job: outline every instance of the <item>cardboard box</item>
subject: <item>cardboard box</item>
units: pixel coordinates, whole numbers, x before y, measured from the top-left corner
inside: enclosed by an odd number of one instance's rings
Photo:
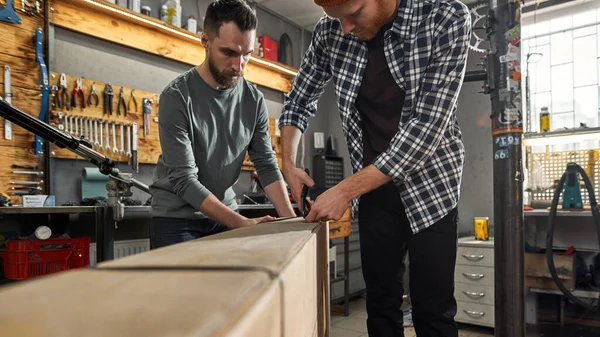
[[[97,269],[71,271],[0,289],[0,297],[12,304],[0,307],[0,319],[5,335],[50,336],[241,336],[328,336],[329,311],[328,233],[326,224],[309,224],[300,219],[291,219],[236,230],[100,264]]]
[[[559,290],[552,278],[547,263],[546,255],[544,254],[524,253],[525,279],[525,283],[526,287],[533,288],[553,290]],[[575,287],[575,281],[576,277],[575,272],[575,262],[574,255],[567,256],[554,254],[554,262],[557,272],[558,277],[562,281],[566,288],[572,291]]]
[[[53,195],[24,195],[26,196],[22,196],[23,206],[24,207],[54,207],[55,205],[55,196]]]

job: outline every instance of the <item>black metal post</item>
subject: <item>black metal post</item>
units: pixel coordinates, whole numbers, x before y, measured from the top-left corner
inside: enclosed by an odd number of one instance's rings
[[[487,59],[488,71],[487,90],[490,95],[492,108],[492,129],[494,157],[494,222],[495,262],[495,336],[524,337],[526,332],[524,302],[524,270],[523,201],[522,142],[523,128],[523,113],[521,97],[520,4],[518,0],[490,0],[487,27],[491,46]]]

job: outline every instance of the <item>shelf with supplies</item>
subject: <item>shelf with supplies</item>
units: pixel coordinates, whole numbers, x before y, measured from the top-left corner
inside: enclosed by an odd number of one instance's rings
[[[89,0],[52,0],[49,18],[53,25],[146,52],[195,66],[203,62],[205,57],[204,48],[201,43],[200,36],[183,29],[167,24],[155,18],[141,14],[105,1]],[[283,92],[287,92],[291,89],[292,79],[297,75],[297,70],[288,66],[253,55],[245,70],[245,78],[253,83]]]
[[[61,91],[61,73],[50,72],[50,84],[53,89],[50,99],[50,119],[51,125],[64,132],[78,137],[82,136],[92,144],[92,148],[118,162],[130,162],[134,164],[133,153],[136,133],[133,132],[134,122],[137,127],[137,136],[138,140],[137,153],[138,163],[156,164],[161,149],[158,134],[157,114],[159,94],[144,91],[133,88],[126,88],[115,83],[111,83],[113,94],[111,103],[107,105],[104,92],[108,83],[73,76],[64,74],[68,101]],[[82,158],[68,150],[51,145],[51,156],[56,158],[71,159]],[[76,106],[72,105],[77,85],[79,78],[85,99],[86,107],[81,106],[81,94],[77,94]],[[99,100],[89,96],[94,85]],[[143,114],[145,100],[149,114]],[[119,106],[121,89],[123,93],[123,103]],[[62,94],[61,103],[59,108],[58,99]],[[132,98],[132,91],[135,96],[135,102]],[[132,152],[132,156],[127,155]],[[91,102],[87,101],[92,98]]]

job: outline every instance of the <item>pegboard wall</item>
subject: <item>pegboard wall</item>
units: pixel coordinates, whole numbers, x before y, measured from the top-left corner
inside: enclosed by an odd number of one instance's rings
[[[534,167],[541,167],[542,173],[542,181],[541,188],[536,189],[532,195],[532,200],[553,200],[554,192],[558,182],[566,170],[568,163],[576,163],[583,168],[593,184],[597,198],[599,194],[600,176],[600,164],[598,160],[598,150],[582,150],[580,151],[552,152],[540,153],[528,153],[529,180],[530,184],[534,181]],[[583,185],[581,187],[582,197],[584,204],[589,202],[589,194]],[[583,184],[583,178],[580,177],[580,183]],[[559,202],[563,202],[561,197]]]

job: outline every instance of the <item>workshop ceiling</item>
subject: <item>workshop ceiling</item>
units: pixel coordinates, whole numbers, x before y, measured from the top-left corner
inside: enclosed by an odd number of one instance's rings
[[[254,0],[253,2],[260,6],[278,14],[299,26],[311,31],[318,20],[322,16],[323,12],[321,8],[315,4],[313,0]],[[463,0],[462,2],[467,5],[473,4],[481,0]]]

